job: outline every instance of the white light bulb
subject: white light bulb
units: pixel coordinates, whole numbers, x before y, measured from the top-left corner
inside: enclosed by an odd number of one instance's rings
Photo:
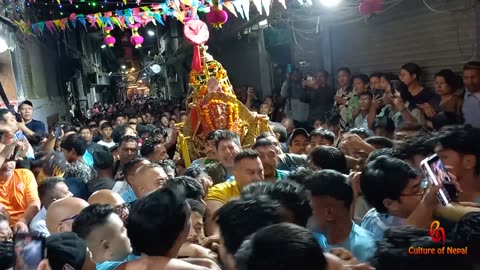
[[[339,5],[342,0],[320,0],[320,3],[325,6],[328,7],[333,7]]]
[[[154,31],[150,30],[147,31],[149,32],[147,32],[149,36],[154,36],[155,35]]]

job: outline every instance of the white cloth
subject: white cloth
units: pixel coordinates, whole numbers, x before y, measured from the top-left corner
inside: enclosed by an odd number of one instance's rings
[[[47,210],[43,206],[38,213],[34,216],[30,223],[29,228],[31,233],[37,233],[47,238],[50,234],[47,228],[46,223],[46,218]]]
[[[97,143],[97,144],[105,146],[108,148],[111,148],[115,146],[116,144],[116,143],[112,141],[113,142],[108,143],[102,140]]]
[[[128,183],[125,181],[117,181],[112,189],[112,191],[113,191],[120,194],[126,191],[128,187]]]

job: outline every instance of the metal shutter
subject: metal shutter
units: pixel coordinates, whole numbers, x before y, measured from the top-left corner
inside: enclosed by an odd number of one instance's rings
[[[333,25],[330,32],[333,70],[336,70],[343,66],[351,67],[352,72],[371,73],[377,71],[398,73],[402,65],[408,62],[414,62],[420,65],[424,71],[423,81],[429,86],[433,80],[433,74],[444,68],[449,68],[456,71],[460,70],[463,63],[472,59],[476,52],[475,18],[473,8],[463,12],[443,13],[437,13],[428,9],[421,0],[412,1],[407,0],[388,11],[379,15],[373,20],[368,22],[364,20],[345,24]],[[463,8],[471,6],[471,0],[454,0],[444,2],[442,10]],[[439,0],[427,0],[427,3],[438,7]]]

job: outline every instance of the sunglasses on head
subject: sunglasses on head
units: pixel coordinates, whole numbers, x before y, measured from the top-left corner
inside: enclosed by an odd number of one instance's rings
[[[78,216],[78,214],[77,214],[75,215],[74,215],[68,218],[61,220],[60,223],[63,222],[65,222],[71,220],[75,220]]]

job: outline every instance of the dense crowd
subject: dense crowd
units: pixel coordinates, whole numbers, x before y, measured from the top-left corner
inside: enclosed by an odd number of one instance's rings
[[[463,79],[450,70],[443,70],[434,75],[434,92],[423,85],[420,66],[410,63],[402,66],[399,77],[389,73],[353,74],[348,68],[339,68],[337,90],[329,85],[328,72],[322,71],[315,76],[305,76],[298,70],[292,70],[274,96],[267,96],[261,102],[252,87],[241,87],[236,90],[237,97],[252,112],[269,116],[271,132],[260,133],[251,147],[245,149],[238,134],[228,130],[214,130],[204,138],[203,157],[187,165],[177,149],[180,123],[187,120],[186,104],[175,105],[152,97],[138,97],[112,105],[95,103],[87,117],[77,115],[68,122],[61,122],[47,129],[43,123],[34,119],[33,103],[29,101],[20,102],[18,112],[0,108],[0,269],[50,269],[149,270],[166,269],[286,270],[295,269],[479,269],[480,259],[480,62],[468,62],[463,68]],[[426,161],[433,162],[430,170],[425,168]]]

